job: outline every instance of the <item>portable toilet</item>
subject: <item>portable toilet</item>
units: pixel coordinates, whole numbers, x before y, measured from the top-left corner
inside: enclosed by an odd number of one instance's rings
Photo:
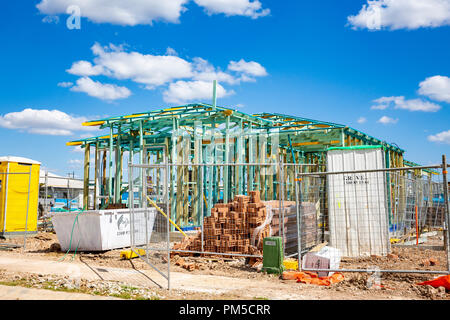
[[[38,204],[40,163],[36,161],[20,157],[5,156],[0,158],[0,236],[5,238],[20,235],[37,233]]]

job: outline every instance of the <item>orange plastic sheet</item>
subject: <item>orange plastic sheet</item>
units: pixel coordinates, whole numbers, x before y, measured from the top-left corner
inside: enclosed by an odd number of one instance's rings
[[[420,283],[417,284],[420,285],[428,285],[432,286],[436,288],[441,287],[441,286],[447,288],[445,289],[450,290],[450,275],[445,275],[447,276],[442,276],[437,278],[433,280],[427,281]]]
[[[333,275],[326,277],[320,277],[315,273],[309,272],[289,271],[285,271],[282,275],[282,280],[297,280],[297,282],[308,284],[313,284],[318,285],[329,286],[332,284],[340,282],[344,280],[343,274],[339,273],[334,273]]]

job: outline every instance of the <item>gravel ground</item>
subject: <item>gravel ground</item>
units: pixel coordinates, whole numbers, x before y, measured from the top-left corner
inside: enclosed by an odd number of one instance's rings
[[[419,286],[417,283],[437,277],[437,275],[385,273],[381,274],[381,286],[369,288],[368,283],[371,274],[365,273],[344,273],[345,280],[329,287],[321,287],[296,283],[292,281],[281,280],[278,276],[268,275],[260,271],[261,265],[253,267],[245,264],[245,259],[226,259],[194,257],[179,257],[175,255],[171,260],[171,271],[198,275],[200,280],[202,276],[210,275],[230,277],[236,281],[240,279],[250,279],[256,281],[268,281],[272,286],[283,285],[287,293],[298,294],[332,298],[345,299],[392,299],[401,298],[405,299],[450,300],[450,295],[443,287]],[[194,293],[183,290],[177,290],[151,289],[129,284],[125,282],[74,280],[67,277],[60,277],[41,274],[33,274],[17,273],[9,271],[0,271],[0,284],[15,285],[53,290],[68,291],[118,297],[126,299],[240,299],[239,294]],[[442,270],[446,268],[446,256],[444,251],[428,250],[420,250],[413,248],[394,248],[391,256],[385,257],[374,256],[362,259],[344,259],[340,266],[344,268],[357,268],[364,269],[376,266],[383,269]],[[56,235],[52,233],[41,233],[27,239],[27,249],[18,248],[10,250],[0,250],[0,256],[31,257],[49,259],[55,261],[64,257],[65,261],[70,261],[72,253],[65,256],[60,250]],[[107,252],[97,253],[76,253],[75,261],[97,266],[144,270],[152,268],[140,259],[124,260],[119,259],[121,250],[112,250]],[[167,254],[156,254],[151,257],[151,262],[163,268],[167,267]],[[23,238],[9,240],[9,242],[19,244],[23,243]],[[430,259],[436,262],[435,266],[423,264]],[[185,266],[191,264],[191,269]]]

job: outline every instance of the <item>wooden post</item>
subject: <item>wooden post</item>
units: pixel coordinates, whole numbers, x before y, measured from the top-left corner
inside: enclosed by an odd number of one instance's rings
[[[249,127],[248,146],[248,162],[250,163],[254,163],[255,161],[255,153],[256,153],[254,141],[254,137],[252,133],[252,125],[253,124],[249,123]],[[254,173],[255,169],[252,165],[252,167],[248,167],[248,191],[253,191],[254,185]]]
[[[95,170],[94,168],[95,173],[94,182],[94,196],[93,198],[94,204],[93,206],[94,210],[98,210],[98,203],[97,199],[98,195],[97,192],[97,188],[99,188],[99,154],[100,156],[99,147],[99,143],[97,140],[95,150]]]
[[[259,135],[259,148],[260,146],[259,153],[259,160],[261,164],[267,163],[267,138],[265,134],[266,133],[263,133]],[[266,198],[266,177],[267,167],[265,166],[261,166],[260,169],[260,185],[261,199],[264,200],[272,200]]]
[[[229,175],[230,169],[227,165],[223,168],[224,172],[223,178],[224,188],[223,195],[224,203],[228,203],[229,189]],[[228,116],[227,115],[226,120],[225,145],[225,163],[228,164],[229,162],[229,150],[230,146],[229,141],[230,138],[229,133],[229,125],[230,117]]]
[[[115,166],[114,193],[114,203],[119,203],[120,201],[120,195],[121,183],[120,179],[121,171],[121,130],[120,125],[118,128],[117,143],[115,147]]]
[[[192,201],[193,205],[193,212],[192,217],[196,224],[200,224],[201,223],[200,219],[201,215],[201,202],[204,200],[199,196],[201,195],[202,181],[200,181],[200,173],[201,167],[195,166],[193,168],[192,183],[194,184],[193,191],[193,197]],[[202,123],[199,121],[194,121],[194,163],[197,164],[202,162],[202,137],[201,133],[202,129]]]
[[[128,172],[128,199],[128,205],[130,210],[134,205],[134,203],[131,203],[132,198],[134,201],[134,196],[132,196],[133,189],[132,191],[130,186],[134,185],[132,179],[134,178],[133,174],[133,170],[131,166],[129,166],[133,164],[134,152],[134,146],[133,137],[130,137],[129,148],[129,158],[128,163],[129,161]]]
[[[173,167],[169,167],[169,170],[171,170],[171,174],[168,175],[171,181],[170,182],[171,215],[171,221],[177,221],[176,212],[176,204],[175,189],[175,185],[177,181],[174,173],[177,168]],[[176,165],[177,161],[177,149],[178,126],[178,122],[176,118],[173,118],[172,127],[172,134],[171,141],[172,145],[171,156],[171,163]],[[173,226],[170,229],[175,230]]]
[[[86,144],[85,147],[84,168],[84,179],[83,200],[83,207],[85,210],[89,210],[89,179],[90,159],[90,144]]]
[[[120,155],[120,169],[119,180],[118,197],[121,204],[122,202],[122,191],[123,173],[123,158],[124,150],[125,149],[121,148]]]
[[[143,124],[142,120],[140,121],[139,122],[139,149],[140,151],[139,164],[143,164],[145,163],[144,144],[144,137]],[[140,204],[142,208],[144,205],[144,201],[147,202],[147,199],[143,199],[143,195],[147,193],[143,190],[145,184],[146,186],[146,183],[144,183],[144,169],[140,169],[140,182],[141,180],[140,187],[140,199],[141,203]]]
[[[114,126],[110,125],[110,129],[109,148],[109,164],[108,162],[109,170],[109,176],[108,189],[108,193],[109,203],[111,203],[113,199],[113,180],[112,182],[113,176],[113,127]]]
[[[213,166],[209,166],[208,169],[208,193],[207,191],[208,199],[208,216],[212,215],[211,214],[211,210],[213,205],[213,183],[215,167]],[[209,145],[206,149],[206,155],[207,161],[210,165],[214,163],[214,143],[215,145],[214,136],[214,130],[215,129],[211,128],[210,135],[210,143]]]
[[[184,168],[181,164],[183,163],[183,154],[182,141],[182,137],[178,136],[177,139],[177,162],[178,166],[176,167],[177,177],[177,181],[176,204],[176,224],[182,227],[184,223],[183,218],[183,192]]]
[[[189,168],[188,166],[183,166],[183,182],[182,180],[183,188],[183,219],[186,225],[188,224],[189,212],[189,193],[190,189]],[[191,145],[190,140],[190,135],[185,135],[183,141],[184,145],[182,149],[183,153],[183,164],[190,164]]]
[[[243,161],[243,151],[244,153],[243,142],[244,138],[243,133],[243,121],[241,120],[240,119],[239,126],[240,129],[238,137],[236,137],[236,154],[236,162],[242,165]],[[243,194],[243,187],[244,167],[242,166],[238,166],[240,167],[236,168],[237,173],[236,178],[237,189],[236,194]]]
[[[106,189],[107,185],[106,178],[106,171],[107,157],[107,153],[106,148],[103,152],[102,163],[102,190],[101,195],[104,196],[106,195]],[[102,198],[101,201],[101,202],[102,207],[105,203],[105,198]]]

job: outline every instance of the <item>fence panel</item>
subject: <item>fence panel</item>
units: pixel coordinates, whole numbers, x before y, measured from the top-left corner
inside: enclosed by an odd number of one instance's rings
[[[144,167],[136,165],[129,165],[128,169],[129,177],[129,182],[128,197],[130,212],[130,228],[131,250],[150,266],[156,270],[159,276],[151,280],[160,285],[167,282],[167,288],[170,289],[170,235],[169,218],[166,213],[168,205],[167,189],[161,188],[167,184],[163,183],[157,187],[154,182],[160,179],[167,181],[168,174],[168,169],[163,167],[156,168]]]
[[[376,268],[383,272],[394,272],[447,274],[449,269],[447,242],[448,230],[446,226],[447,216],[445,197],[446,182],[439,167],[432,166],[419,169],[401,168],[362,170],[338,170],[323,172],[298,174],[298,197],[300,204],[300,222],[298,226],[302,241],[300,251],[303,258],[303,269],[307,271],[329,270],[333,271],[361,271],[366,272],[368,268]],[[313,258],[308,252],[313,247],[321,244],[325,249],[315,256],[322,255],[324,259]],[[321,213],[315,215],[303,205],[307,203],[316,203]],[[317,229],[309,227],[321,214],[325,217],[325,223],[319,224]]]
[[[137,213],[137,208],[144,208],[156,205],[162,209],[163,214],[171,218],[169,228],[171,235],[170,251],[182,256],[193,255],[209,255],[227,257],[262,257],[263,238],[271,236],[283,237],[285,256],[297,256],[297,208],[295,200],[284,198],[287,191],[294,195],[291,189],[285,187],[286,173],[280,163],[273,163],[225,164],[154,164],[132,165],[134,177],[130,178],[132,182],[134,192],[130,193]],[[167,179],[161,179],[164,175],[163,170],[168,170]],[[146,188],[141,186],[139,180],[149,184]],[[163,250],[152,245],[151,250]],[[166,199],[161,204],[157,203],[159,199]],[[224,182],[227,176],[229,180],[228,185]],[[315,212],[315,207],[308,204],[311,209]],[[154,229],[151,238],[156,233]],[[237,187],[238,181],[241,187]]]

